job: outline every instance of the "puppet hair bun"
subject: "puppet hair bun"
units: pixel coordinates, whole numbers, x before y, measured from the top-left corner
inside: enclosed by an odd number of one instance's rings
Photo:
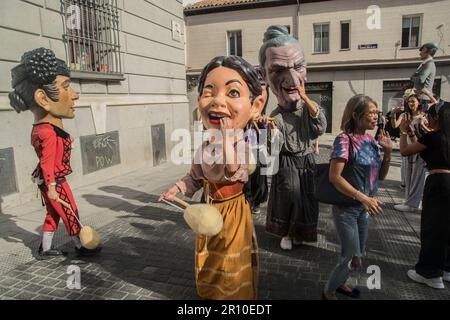
[[[277,25],[273,25],[275,26],[270,26],[264,34],[264,38],[263,42],[266,42],[272,39],[280,37],[290,36],[290,34],[288,30],[285,26]]]
[[[15,90],[11,92],[8,95],[10,102],[10,104],[14,109],[17,113],[21,113],[20,112],[29,110],[29,107],[22,98],[19,93]]]
[[[49,49],[43,48],[39,48],[25,53],[22,57],[21,61],[24,65],[29,78],[33,82],[39,85],[43,85],[51,83],[54,81],[57,75],[58,63],[55,55],[53,51]]]

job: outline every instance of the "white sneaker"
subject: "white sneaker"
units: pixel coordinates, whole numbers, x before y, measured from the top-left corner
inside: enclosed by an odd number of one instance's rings
[[[407,205],[403,204],[396,204],[398,205],[394,205],[394,209],[398,211],[405,212],[413,212],[415,209]]]
[[[415,270],[408,270],[407,274],[409,278],[416,282],[428,285],[430,287],[437,289],[444,289],[445,287],[443,282],[443,278],[441,277],[432,278],[428,279],[418,274],[417,274]]]
[[[283,237],[281,240],[280,245],[281,249],[286,250],[292,250],[292,241],[290,237]]]
[[[450,272],[445,272],[444,270],[443,276],[443,280],[449,282],[450,282]]]

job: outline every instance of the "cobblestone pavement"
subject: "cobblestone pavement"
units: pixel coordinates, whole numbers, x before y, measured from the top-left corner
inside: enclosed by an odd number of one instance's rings
[[[114,185],[102,187],[102,191],[109,193],[110,197],[90,195],[82,197],[115,214],[115,219],[100,225],[101,214],[89,221],[92,226],[103,225],[97,229],[104,241],[103,250],[98,257],[76,259],[71,243],[61,243],[61,247],[70,252],[67,257],[40,261],[33,259],[10,268],[0,268],[0,299],[117,299],[121,300],[132,299],[146,300],[159,299],[197,299],[193,272],[194,234],[185,223],[181,214],[165,204],[156,203],[157,195],[171,183],[170,178],[149,193],[136,189]],[[450,299],[450,283],[445,290],[435,290],[407,280],[406,271],[415,264],[419,249],[418,227],[421,217],[416,213],[401,213],[393,210],[393,205],[403,197],[397,180],[386,180],[380,188],[379,197],[385,204],[385,213],[371,220],[368,243],[368,254],[363,271],[351,279],[351,283],[361,285],[362,297],[366,299]],[[322,288],[338,257],[339,246],[328,205],[320,205],[319,237],[317,244],[296,246],[292,251],[282,251],[279,246],[279,239],[265,233],[265,206],[260,214],[253,216],[260,249],[260,299],[320,299]],[[365,269],[370,265],[378,265],[381,271],[381,289],[369,290],[365,284],[369,275]],[[69,265],[77,265],[81,271],[81,290],[68,289],[65,284],[69,276],[66,272]],[[13,256],[9,254],[0,260],[0,265],[5,266]],[[29,247],[36,249],[39,243],[37,234]],[[321,162],[327,157],[327,150],[322,148]],[[159,178],[164,181],[165,171],[161,171]],[[392,166],[399,166],[398,155]],[[140,178],[155,179],[154,174]],[[59,239],[68,239],[61,235]]]

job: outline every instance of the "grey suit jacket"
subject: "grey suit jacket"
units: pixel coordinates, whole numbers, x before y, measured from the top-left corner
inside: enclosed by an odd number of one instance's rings
[[[418,93],[424,88],[428,89],[431,93],[433,86],[434,82],[436,73],[436,69],[435,64],[433,59],[431,59],[426,62],[420,65],[416,71],[412,76],[411,79],[414,83],[414,87]],[[422,95],[422,99],[429,100],[429,99],[426,95]]]

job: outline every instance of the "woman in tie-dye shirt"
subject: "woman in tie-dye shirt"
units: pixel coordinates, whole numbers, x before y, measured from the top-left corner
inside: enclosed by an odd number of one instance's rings
[[[392,143],[388,133],[381,131],[378,144],[373,136],[365,131],[373,130],[377,124],[378,116],[377,103],[369,97],[364,95],[356,95],[349,100],[346,106],[342,120],[341,128],[342,132],[335,138],[330,163],[330,182],[335,186],[337,190],[359,202],[359,204],[351,206],[332,206],[332,212],[336,229],[341,245],[341,253],[337,264],[332,272],[323,292],[323,298],[329,300],[337,300],[336,291],[351,297],[359,297],[359,289],[351,288],[345,284],[350,275],[350,271],[357,269],[361,266],[361,258],[364,254],[368,228],[368,216],[382,213],[381,202],[373,197],[377,192],[378,179],[384,179],[388,172],[392,148]],[[353,160],[346,165],[352,165],[357,184],[353,187],[342,175],[343,169],[349,159]],[[378,145],[383,146],[384,156],[382,161]]]

